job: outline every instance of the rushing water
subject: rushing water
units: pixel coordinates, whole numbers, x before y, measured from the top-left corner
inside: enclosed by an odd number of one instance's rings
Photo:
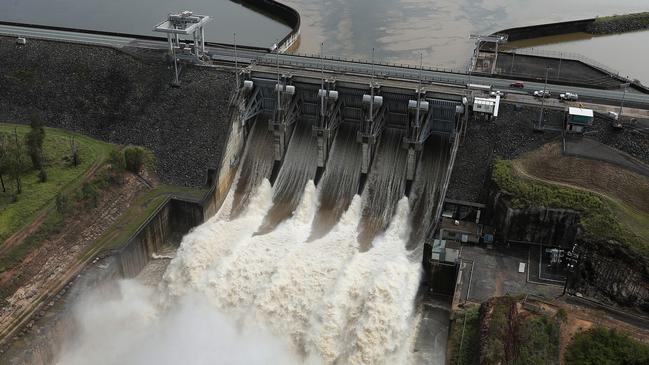
[[[92,358],[94,364],[171,364],[180,363],[203,364],[409,364],[416,330],[415,302],[420,280],[421,258],[408,249],[411,233],[412,205],[404,195],[403,166],[404,150],[399,144],[403,133],[389,129],[385,131],[366,189],[373,192],[358,196],[358,148],[353,127],[343,126],[337,133],[329,163],[318,188],[313,182],[315,154],[308,150],[310,123],[298,122],[275,186],[265,179],[270,170],[261,153],[268,150],[265,124],[257,120],[258,125],[252,129],[246,154],[238,179],[216,215],[186,235],[156,290],[128,281],[120,282],[118,297],[88,296],[75,311],[80,325],[78,335],[67,343],[58,359],[58,364],[83,364]],[[445,142],[436,139],[426,149],[422,167],[437,169],[436,164],[445,164]],[[290,215],[262,234],[256,233],[280,201],[294,205]],[[417,179],[415,190],[428,211],[433,209],[432,199],[423,197],[435,191]],[[357,237],[366,227],[368,218],[376,219],[379,229],[367,238],[371,244],[364,247]],[[325,209],[331,214],[325,221],[328,229],[319,229],[316,217]],[[250,174],[250,166],[262,166],[263,174]],[[433,171],[424,175],[436,181],[442,178]],[[263,159],[260,164],[253,163],[253,157]],[[232,214],[238,204],[239,212]]]
[[[363,220],[359,238],[363,245],[363,250],[367,247],[378,233],[386,228],[396,208],[398,201],[405,195],[405,186],[407,150],[401,147],[402,140],[405,134],[400,130],[385,129],[382,133],[381,139],[373,163],[364,192]]]
[[[413,183],[410,194],[411,202],[411,223],[413,227],[409,241],[408,248],[414,249],[417,245],[425,239],[433,222],[434,211],[433,207],[437,206],[440,196],[440,190],[444,175],[447,169],[450,156],[450,146],[446,137],[438,136],[431,136],[425,144],[417,169],[418,172]]]
[[[273,155],[272,135],[268,130],[268,122],[265,116],[260,116],[253,126],[246,144],[246,149],[241,167],[239,179],[236,184],[233,207],[233,215],[236,216],[246,207],[251,196],[254,191],[264,179],[269,179],[274,162]]]
[[[320,196],[320,205],[313,224],[313,236],[318,237],[330,231],[349,205],[359,189],[362,154],[360,144],[356,143],[356,137],[357,127],[343,124],[339,128],[335,137],[324,174],[319,184]]]

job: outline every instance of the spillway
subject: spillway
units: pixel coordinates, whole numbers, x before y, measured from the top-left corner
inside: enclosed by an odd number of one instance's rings
[[[272,230],[283,220],[289,217],[297,206],[301,198],[304,187],[307,181],[315,177],[317,167],[314,162],[317,154],[317,149],[314,138],[312,136],[312,125],[307,121],[301,121],[296,124],[285,156],[275,182],[273,196],[273,207],[268,213],[260,230],[260,233],[266,233]]]
[[[348,207],[359,188],[360,181],[361,147],[356,141],[357,128],[350,125],[342,124],[339,129],[334,140],[330,156],[324,173],[319,184],[320,198],[320,205],[312,226],[312,234],[314,238],[320,237],[328,232],[340,218],[343,213]]]
[[[409,364],[416,330],[415,303],[421,276],[421,258],[413,259],[411,249],[420,244],[431,221],[448,157],[448,145],[445,138],[432,138],[425,146],[420,162],[421,172],[414,181],[410,201],[405,195],[405,163],[407,151],[401,146],[403,131],[396,129],[385,129],[363,192],[359,196],[361,155],[354,125],[342,124],[338,129],[324,173],[318,185],[314,184],[317,151],[309,122],[298,120],[274,185],[269,180],[273,166],[272,138],[265,119],[259,119],[252,128],[237,179],[217,214],[185,235],[157,290],[139,289],[133,281],[120,285],[121,296],[90,303],[79,315],[79,321],[85,324],[73,346],[68,346],[59,359],[60,364],[80,364],[90,356],[99,364],[129,363],[256,364]],[[96,329],[110,327],[110,334]]]
[[[268,130],[268,122],[266,118],[260,117],[254,124],[247,141],[241,168],[235,190],[233,209],[233,215],[237,216],[247,204],[253,192],[265,178],[269,178],[273,167],[273,153],[272,136]]]
[[[364,193],[363,218],[359,238],[363,249],[367,248],[377,234],[385,229],[393,216],[398,202],[405,194],[405,175],[407,151],[400,146],[404,135],[402,130],[386,129],[382,135],[375,160],[368,178]]]
[[[450,156],[450,146],[447,138],[440,136],[431,136],[425,144],[419,164],[416,176],[410,193],[411,209],[410,222],[413,227],[407,247],[411,250],[423,243],[433,223],[435,208],[439,203],[441,185],[446,172]]]

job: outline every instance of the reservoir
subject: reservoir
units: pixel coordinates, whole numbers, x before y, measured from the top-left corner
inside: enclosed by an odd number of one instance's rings
[[[465,69],[474,44],[469,38],[469,34],[487,34],[507,28],[649,10],[646,0],[579,0],[569,1],[555,0],[537,1],[515,0],[400,0],[358,0],[350,1],[328,0],[282,0],[301,15],[301,38],[294,52],[318,55],[322,41],[326,55],[368,60],[374,47],[376,60],[389,62],[416,64],[421,52],[425,65],[461,70]],[[54,2],[35,0],[5,0],[0,20],[46,25],[148,35],[153,35],[153,26],[162,20],[167,13],[188,9],[200,14],[210,15],[213,19],[206,29],[209,42],[232,43],[233,33],[237,33],[238,43],[267,48],[291,31],[287,26],[233,1],[223,0],[120,0],[112,1],[90,0],[61,0]],[[648,51],[646,47],[633,47],[633,44],[643,44],[649,41],[649,31],[628,35],[575,40],[566,43],[545,45],[541,48],[581,54],[649,83],[649,72],[633,57],[615,57],[628,49]],[[562,40],[554,38],[550,44]]]
[[[277,39],[281,39],[290,31],[289,27],[240,4],[227,0],[120,0],[109,1],[97,0],[63,0],[53,1],[31,0],[2,0],[3,11],[0,15],[0,20],[5,21],[91,30],[96,30],[140,35],[161,36],[153,32],[154,26],[166,18],[167,14],[189,9],[197,14],[209,15],[213,19],[206,28],[206,40],[210,42],[233,43],[233,33],[237,32],[237,43],[260,47],[270,47]]]

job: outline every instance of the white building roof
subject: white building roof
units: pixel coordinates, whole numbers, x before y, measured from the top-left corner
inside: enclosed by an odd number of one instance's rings
[[[572,115],[587,117],[591,117],[592,119],[593,115],[594,117],[593,110],[589,109],[572,107],[571,107],[569,107],[569,114]]]

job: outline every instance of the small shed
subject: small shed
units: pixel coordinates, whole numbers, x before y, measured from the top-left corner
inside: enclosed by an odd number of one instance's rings
[[[580,108],[574,107],[569,107],[566,122],[566,131],[576,133],[583,133],[583,129],[587,126],[591,126],[593,122],[594,116],[593,110],[589,109]]]
[[[487,119],[497,118],[499,112],[500,96],[495,97],[497,98],[489,98],[475,97],[473,103],[472,109],[474,113]]]

